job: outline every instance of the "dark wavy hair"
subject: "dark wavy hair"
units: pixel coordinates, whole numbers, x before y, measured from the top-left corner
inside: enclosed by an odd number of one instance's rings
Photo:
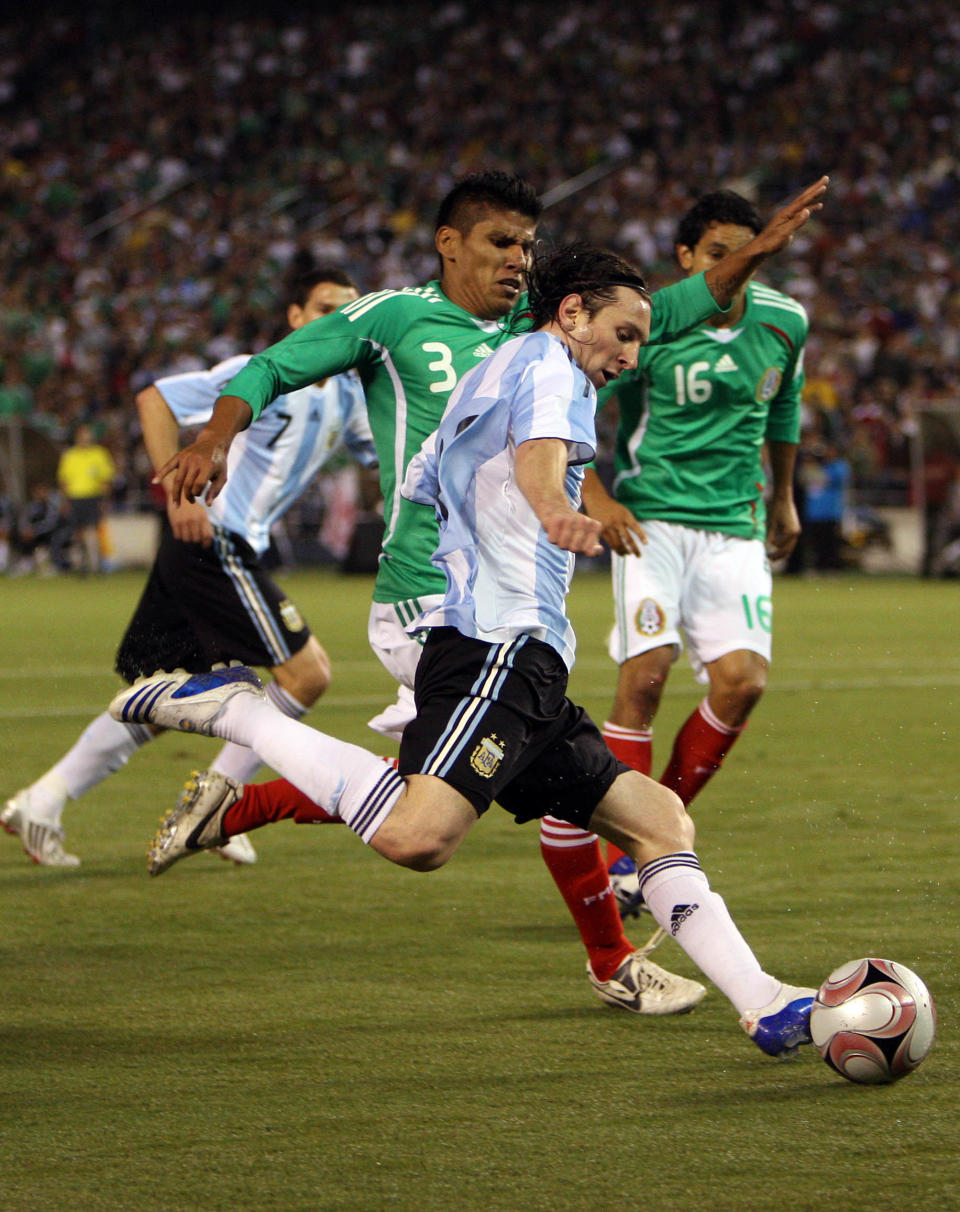
[[[441,202],[437,213],[435,229],[450,225],[465,234],[474,226],[484,209],[490,208],[516,211],[535,222],[539,219],[543,208],[535,189],[520,176],[497,170],[475,172],[458,181]]]
[[[710,225],[714,223],[731,224],[747,227],[757,234],[762,230],[762,220],[756,207],[744,197],[731,190],[723,189],[703,195],[681,218],[675,235],[675,244],[683,245],[691,249],[695,248]]]
[[[346,271],[332,264],[316,264],[300,261],[295,264],[286,281],[286,296],[287,302],[305,306],[314,288],[321,283],[328,283],[355,290],[360,293],[357,284]]]
[[[591,317],[603,307],[616,301],[616,287],[628,287],[648,300],[650,296],[644,280],[637,268],[614,253],[583,242],[576,242],[548,250],[537,249],[528,277],[529,307],[535,329],[555,319],[564,298],[572,294],[580,294]]]

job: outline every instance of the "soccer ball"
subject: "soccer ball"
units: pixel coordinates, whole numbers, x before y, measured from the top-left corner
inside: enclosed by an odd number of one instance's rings
[[[833,971],[820,988],[811,1010],[810,1025],[812,1041],[829,1067],[854,1083],[879,1084],[894,1082],[911,1072],[923,1061],[933,1044],[937,1017],[933,1000],[922,980],[906,966],[888,959],[864,958],[849,962]]]

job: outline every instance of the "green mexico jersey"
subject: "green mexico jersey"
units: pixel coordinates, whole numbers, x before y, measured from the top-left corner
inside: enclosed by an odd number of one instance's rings
[[[701,325],[665,346],[643,347],[637,368],[601,392],[601,403],[616,395],[620,412],[616,441],[614,495],[640,519],[657,519],[749,538],[762,538],[765,533],[764,480],[761,451],[765,440],[795,443],[799,440],[804,345],[809,324],[803,306],[767,285],[748,284],[745,313],[734,327]]]
[[[400,497],[400,488],[408,462],[439,423],[451,392],[459,379],[504,342],[530,326],[523,298],[511,314],[498,321],[482,321],[451,302],[435,280],[422,287],[374,292],[302,327],[251,360],[222,392],[246,400],[256,418],[275,398],[324,378],[356,368],[364,386],[370,425],[378,454],[385,513],[385,533],[373,600],[389,604],[445,591],[446,579],[429,561],[439,540],[433,510]],[[716,312],[716,305],[700,274],[655,294],[651,339],[667,339]]]

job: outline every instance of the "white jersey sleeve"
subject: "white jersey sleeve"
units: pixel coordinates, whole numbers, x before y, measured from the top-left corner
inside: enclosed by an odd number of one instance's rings
[[[227,481],[220,495],[207,508],[212,521],[245,540],[258,555],[268,548],[271,526],[286,512],[332,455],[345,448],[362,464],[373,467],[377,460],[359,376],[349,373],[331,377],[320,386],[309,386],[275,399],[250,426],[235,438],[228,457]],[[167,376],[155,384],[181,426],[201,424],[210,418],[217,397],[252,355],[238,355],[206,371]]]
[[[182,427],[204,424],[212,415],[217,397],[222,393],[223,389],[251,358],[251,353],[234,356],[204,371],[188,372],[162,377],[153,384],[163,397],[175,418]]]

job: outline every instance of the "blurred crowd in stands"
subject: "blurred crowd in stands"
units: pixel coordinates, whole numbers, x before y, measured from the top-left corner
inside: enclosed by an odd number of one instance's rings
[[[960,151],[960,10],[953,1],[754,0],[713,5],[671,0],[477,4],[462,0],[271,9],[243,4],[160,13],[100,0],[79,6],[42,2],[0,27],[0,415],[22,415],[65,448],[78,424],[90,423],[116,463],[115,503],[141,503],[148,477],[132,400],[135,392],[160,374],[202,366],[277,339],[278,281],[298,259],[341,262],[366,290],[411,284],[435,276],[432,225],[437,200],[458,175],[479,167],[502,167],[525,174],[546,196],[545,235],[588,237],[635,258],[656,287],[675,277],[672,244],[676,219],[698,193],[724,184],[752,197],[765,212],[825,171],[832,181],[827,208],[763,276],[802,301],[810,312],[802,476],[814,490],[830,461],[845,461],[856,497],[865,507],[907,502],[923,410],[955,407],[960,395]],[[927,446],[929,510],[956,496],[957,426]]]

